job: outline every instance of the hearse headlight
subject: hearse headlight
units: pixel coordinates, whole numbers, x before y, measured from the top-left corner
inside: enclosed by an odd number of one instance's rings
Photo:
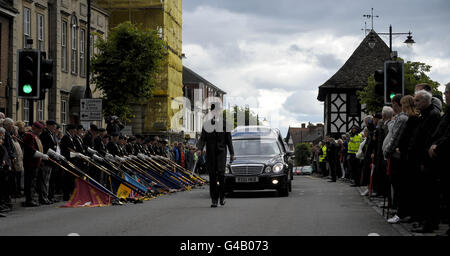
[[[283,165],[282,163],[278,163],[274,165],[272,169],[274,173],[279,173],[283,171]]]
[[[225,169],[225,174],[230,174],[231,172],[229,167],[227,166]]]
[[[266,173],[270,173],[272,170],[273,169],[269,166],[267,166],[264,171]]]

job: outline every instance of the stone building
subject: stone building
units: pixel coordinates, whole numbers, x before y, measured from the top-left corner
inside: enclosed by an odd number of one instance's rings
[[[43,120],[52,119],[63,125],[70,123],[79,123],[79,102],[84,94],[86,83],[87,33],[87,0],[14,0],[14,7],[19,11],[14,20],[13,28],[15,32],[13,40],[13,78],[11,94],[12,104],[12,111],[10,116],[17,120],[22,120],[28,123],[33,120]],[[30,101],[17,98],[17,49],[23,49],[27,38],[33,39],[32,48],[45,51],[48,58],[53,60],[53,86],[46,94],[45,100],[35,101],[30,105]],[[109,26],[108,19],[110,14],[93,3],[91,9],[91,33],[97,32],[91,36],[91,55],[95,51],[93,42],[98,35],[106,38]],[[100,92],[93,94],[94,98],[100,96]],[[91,91],[96,87],[91,85]]]
[[[180,110],[182,102],[178,102],[183,95],[183,87],[182,74],[183,70],[182,59],[182,0],[135,0],[131,1],[127,0],[97,0],[98,5],[111,12],[110,23],[112,28],[121,23],[127,21],[140,25],[144,28],[157,30],[162,38],[167,44],[167,54],[162,69],[157,78],[157,84],[153,91],[153,96],[146,104],[135,104],[133,108],[135,117],[131,122],[133,133],[137,133],[145,135],[156,135],[174,138],[181,139],[181,134],[173,129],[172,124],[173,118]]]
[[[14,32],[13,25],[14,19],[18,14],[18,10],[15,8],[12,0],[0,0],[0,112],[4,112],[7,116],[11,116],[12,108],[11,94],[13,82],[13,71],[12,67],[13,63],[13,51],[14,53],[13,44]]]
[[[339,137],[344,134],[350,131],[353,124],[361,127],[364,116],[365,118],[364,107],[359,102],[356,92],[367,86],[369,76],[373,75],[376,70],[383,69],[385,61],[390,59],[390,49],[373,29],[365,38],[341,68],[332,77],[319,87],[318,100],[324,102],[324,122],[325,136]],[[375,47],[371,48],[368,42],[371,37],[375,42]]]

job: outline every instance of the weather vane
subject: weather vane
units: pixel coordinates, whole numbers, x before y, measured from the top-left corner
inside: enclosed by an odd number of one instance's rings
[[[373,8],[371,8],[371,14],[366,14],[362,16],[369,19],[371,19],[371,28],[373,31],[373,18],[376,17],[374,18],[379,18],[379,16],[377,15],[374,16],[373,12]]]

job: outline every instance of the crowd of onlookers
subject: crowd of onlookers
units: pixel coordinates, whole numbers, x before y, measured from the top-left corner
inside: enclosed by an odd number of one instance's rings
[[[69,124],[63,127],[52,120],[37,121],[28,126],[23,121],[15,121],[0,112],[0,157],[1,161],[0,172],[0,217],[6,217],[13,207],[12,200],[25,197],[24,207],[31,207],[52,204],[59,201],[61,197],[65,201],[69,200],[74,187],[74,177],[60,169],[49,161],[49,152],[53,151],[69,160],[71,151],[88,155],[90,154],[88,149],[96,151],[99,155],[104,157],[108,154],[116,156],[136,155],[140,153],[163,156],[168,158],[190,171],[205,172],[205,152],[198,151],[195,146],[182,141],[175,141],[170,144],[168,140],[156,136],[148,137],[139,135],[131,136],[122,135],[121,131],[124,127],[116,117],[107,118],[107,128],[100,128],[92,123],[87,131],[82,125]],[[92,177],[97,177],[98,173],[89,172]]]
[[[439,224],[448,223],[449,215],[450,166],[445,162],[450,155],[450,106],[444,109],[442,100],[432,95],[430,84],[418,84],[415,89],[415,95],[396,95],[392,100],[392,105],[383,107],[382,112],[365,118],[362,127],[354,126],[349,134],[345,134],[340,138],[328,138],[313,147],[313,166],[316,172],[325,177],[331,177],[330,182],[334,182],[339,178],[351,182],[351,186],[367,186],[367,190],[361,194],[365,196],[386,198],[388,208],[396,210],[396,215],[388,219],[388,223],[412,223],[413,232],[430,233],[438,229]],[[450,82],[445,87],[445,103],[450,104]]]

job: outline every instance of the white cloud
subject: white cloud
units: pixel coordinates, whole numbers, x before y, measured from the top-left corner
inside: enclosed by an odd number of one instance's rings
[[[260,116],[270,115],[273,119],[272,125],[279,125],[279,129],[287,131],[287,127],[310,121],[315,123],[323,121],[323,103],[317,101],[318,87],[329,79],[347,60],[364,38],[360,32],[361,24],[355,24],[354,33],[341,33],[349,29],[345,20],[348,14],[346,8],[339,8],[338,12],[342,20],[331,20],[325,16],[326,24],[320,24],[321,19],[307,21],[311,18],[299,17],[298,22],[293,18],[258,15],[257,11],[249,13],[237,8],[238,4],[229,4],[234,8],[224,9],[202,5],[183,12],[183,51],[188,57],[183,63],[226,92],[231,106],[235,104],[242,106],[258,99]],[[418,30],[415,39],[417,43],[412,50],[405,47],[402,40],[396,38],[394,42],[394,50],[398,49],[400,56],[406,56],[406,60],[421,61],[433,66],[430,78],[444,84],[450,80],[450,63],[446,46],[428,38],[418,39],[421,34]],[[291,0],[289,5],[282,5],[283,8],[296,8]],[[442,40],[448,42],[449,36],[445,35]],[[202,1],[212,5],[218,2]],[[304,8],[314,8],[312,3]]]

